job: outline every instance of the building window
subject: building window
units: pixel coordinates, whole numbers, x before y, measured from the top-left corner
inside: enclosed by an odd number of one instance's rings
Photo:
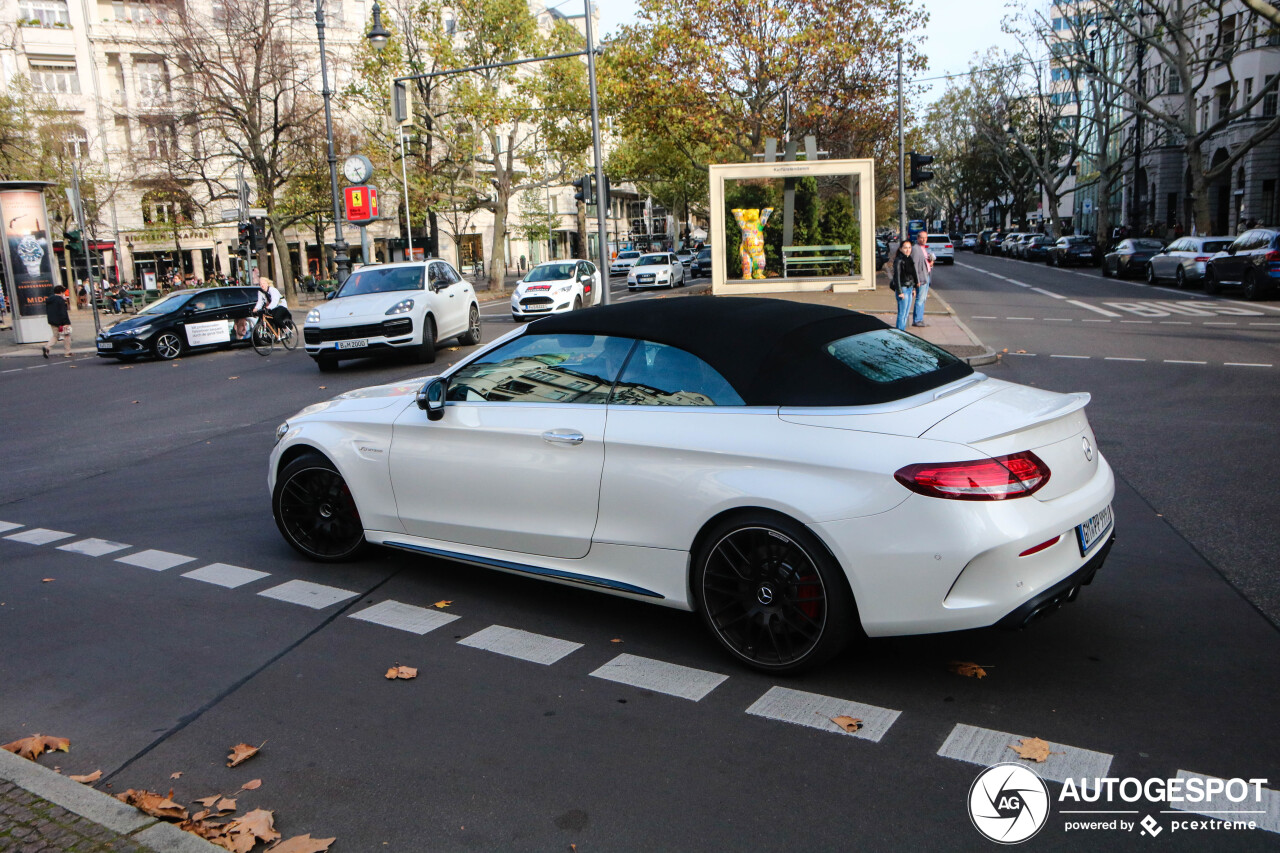
[[[189,197],[181,190],[153,190],[144,194],[141,202],[144,223],[150,226],[163,225],[185,225],[191,223],[193,206]]]
[[[169,92],[169,86],[164,64],[161,60],[155,59],[135,60],[135,68],[137,76],[138,92],[144,103],[148,101],[154,102],[167,100]]]
[[[1262,209],[1263,223],[1274,226],[1280,223],[1280,205],[1278,207],[1277,182],[1274,178],[1262,181]]]
[[[1217,91],[1216,95],[1217,105],[1217,117],[1219,122],[1227,120],[1232,110],[1232,93],[1229,85]]]
[[[146,154],[149,159],[166,159],[176,154],[177,150],[176,128],[172,122],[157,122],[143,125]]]
[[[22,0],[19,6],[19,16],[21,20],[27,22],[38,21],[41,27],[70,26],[66,0]]]
[[[1242,107],[1248,104],[1253,95],[1253,78],[1245,78],[1243,86],[1243,92]],[[1246,118],[1253,112],[1250,106],[1245,113]]]
[[[443,20],[445,35],[452,36],[456,35],[457,29],[457,20],[450,15]]]
[[[30,73],[33,90],[45,94],[80,94],[79,80],[74,60],[40,62],[34,61],[30,62]]]
[[[169,7],[163,2],[149,2],[145,0],[113,0],[112,4],[115,21],[120,22],[142,24],[162,23],[169,20]]]
[[[1181,77],[1174,69],[1170,68],[1168,76],[1168,94],[1181,94]]]
[[[1262,113],[1264,117],[1274,117],[1277,113],[1277,100],[1276,75],[1266,75],[1264,86],[1268,89],[1267,93],[1264,95],[1262,103],[1263,107]]]

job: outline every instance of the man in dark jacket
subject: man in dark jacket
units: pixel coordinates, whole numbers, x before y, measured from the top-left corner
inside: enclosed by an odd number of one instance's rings
[[[50,346],[60,339],[64,342],[64,357],[72,358],[71,351],[72,328],[69,315],[66,286],[60,284],[55,286],[53,294],[46,299],[45,306],[47,321],[50,327],[50,338],[48,343],[42,347],[42,355],[47,359],[50,355]]]

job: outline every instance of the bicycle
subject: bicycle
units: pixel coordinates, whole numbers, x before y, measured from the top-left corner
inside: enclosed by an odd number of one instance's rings
[[[250,332],[250,338],[255,351],[262,356],[270,355],[276,342],[280,343],[286,351],[293,351],[298,346],[298,333],[295,325],[291,319],[285,321],[282,327],[277,326],[271,315],[264,311],[255,314],[255,320]]]

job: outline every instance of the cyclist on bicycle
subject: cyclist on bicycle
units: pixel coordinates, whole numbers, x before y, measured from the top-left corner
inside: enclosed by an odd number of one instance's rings
[[[252,313],[257,315],[265,311],[270,313],[273,323],[278,330],[283,330],[287,322],[291,320],[291,314],[286,306],[282,302],[282,296],[269,277],[262,276],[260,280],[256,303]]]

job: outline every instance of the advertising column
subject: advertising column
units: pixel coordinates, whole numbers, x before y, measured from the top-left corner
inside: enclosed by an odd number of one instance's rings
[[[20,343],[44,343],[48,338],[48,325],[45,318],[45,301],[51,295],[58,276],[51,243],[43,191],[48,184],[44,182],[0,182],[0,237],[3,241],[3,281],[6,299],[13,309],[15,342]]]

